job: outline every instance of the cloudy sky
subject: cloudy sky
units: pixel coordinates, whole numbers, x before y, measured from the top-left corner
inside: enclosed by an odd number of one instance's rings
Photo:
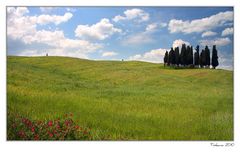
[[[216,43],[219,55],[219,67],[226,69],[233,69],[233,9],[230,7],[7,7],[7,49],[8,55],[29,56],[42,56],[47,53],[51,56],[66,56],[83,58],[97,60],[137,60],[158,63],[162,62],[165,51],[173,47],[179,46],[183,43],[194,46],[199,45],[201,49],[208,44],[210,48]]]

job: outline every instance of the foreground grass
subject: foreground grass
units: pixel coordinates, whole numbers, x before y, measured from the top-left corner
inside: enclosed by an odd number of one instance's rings
[[[7,57],[7,106],[8,112],[15,112],[34,120],[52,119],[69,112],[73,113],[73,119],[85,127],[91,128],[91,132],[94,140],[233,140],[233,71],[205,69],[166,69],[162,65],[143,62],[92,61],[72,58],[60,57]]]

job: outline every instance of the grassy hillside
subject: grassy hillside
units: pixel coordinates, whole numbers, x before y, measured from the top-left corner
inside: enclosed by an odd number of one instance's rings
[[[100,140],[106,139],[115,140],[233,140],[233,72],[224,70],[200,69],[184,69],[178,70],[165,68],[160,64],[155,64],[143,62],[92,61],[73,58],[59,57],[7,57],[7,105],[8,113],[15,112],[27,116],[33,120],[42,119],[51,119],[69,112],[73,113],[73,119],[85,127],[90,127],[93,134],[93,139]]]

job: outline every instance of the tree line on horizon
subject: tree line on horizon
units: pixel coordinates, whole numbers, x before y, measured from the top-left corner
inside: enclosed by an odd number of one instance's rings
[[[193,55],[193,47],[191,46],[186,46],[186,44],[182,44],[181,51],[180,51],[179,47],[173,48],[168,52],[168,51],[165,52],[164,61],[164,66],[169,66],[180,67],[184,67],[195,68],[193,67],[202,68],[210,68],[210,64],[214,70],[219,64],[218,59],[218,52],[216,48],[216,45],[213,45],[212,52],[212,57],[210,62],[210,50],[207,45],[204,50],[203,48],[200,54],[200,48],[198,44],[195,49],[196,51]]]

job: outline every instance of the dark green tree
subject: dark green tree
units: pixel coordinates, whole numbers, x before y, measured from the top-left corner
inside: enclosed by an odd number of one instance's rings
[[[217,52],[216,45],[214,45],[212,51],[212,67],[215,69],[219,64],[218,60],[218,56]]]
[[[187,58],[186,49],[186,45],[184,44],[182,44],[181,53],[180,57],[180,61],[181,65],[186,66],[187,64]]]
[[[201,62],[202,66],[201,67],[207,66],[206,65],[206,55],[205,50],[202,50],[201,55]]]
[[[170,65],[175,65],[175,54],[173,49],[172,47],[169,53],[169,57]]]
[[[190,65],[191,63],[191,50],[190,46],[187,46],[186,53],[186,59],[187,57],[186,61],[187,59],[186,65]]]
[[[176,47],[174,53],[175,51],[175,63],[178,67],[180,63],[180,61],[179,48],[180,47]]]
[[[168,51],[165,52],[164,61],[164,67],[168,62]]]
[[[207,45],[205,48],[205,55],[206,61],[205,65],[209,68],[210,64],[210,51]]]
[[[203,49],[201,53],[200,52],[199,63],[199,64],[202,69],[204,65],[203,64],[203,59],[202,61],[203,57]]]
[[[194,64],[193,61],[193,47],[191,45],[190,50],[190,54],[189,59],[190,63],[188,64],[192,65]]]
[[[194,54],[194,65],[197,67],[199,67],[199,63],[200,65],[199,60],[199,45],[197,45],[196,48],[196,52]]]

